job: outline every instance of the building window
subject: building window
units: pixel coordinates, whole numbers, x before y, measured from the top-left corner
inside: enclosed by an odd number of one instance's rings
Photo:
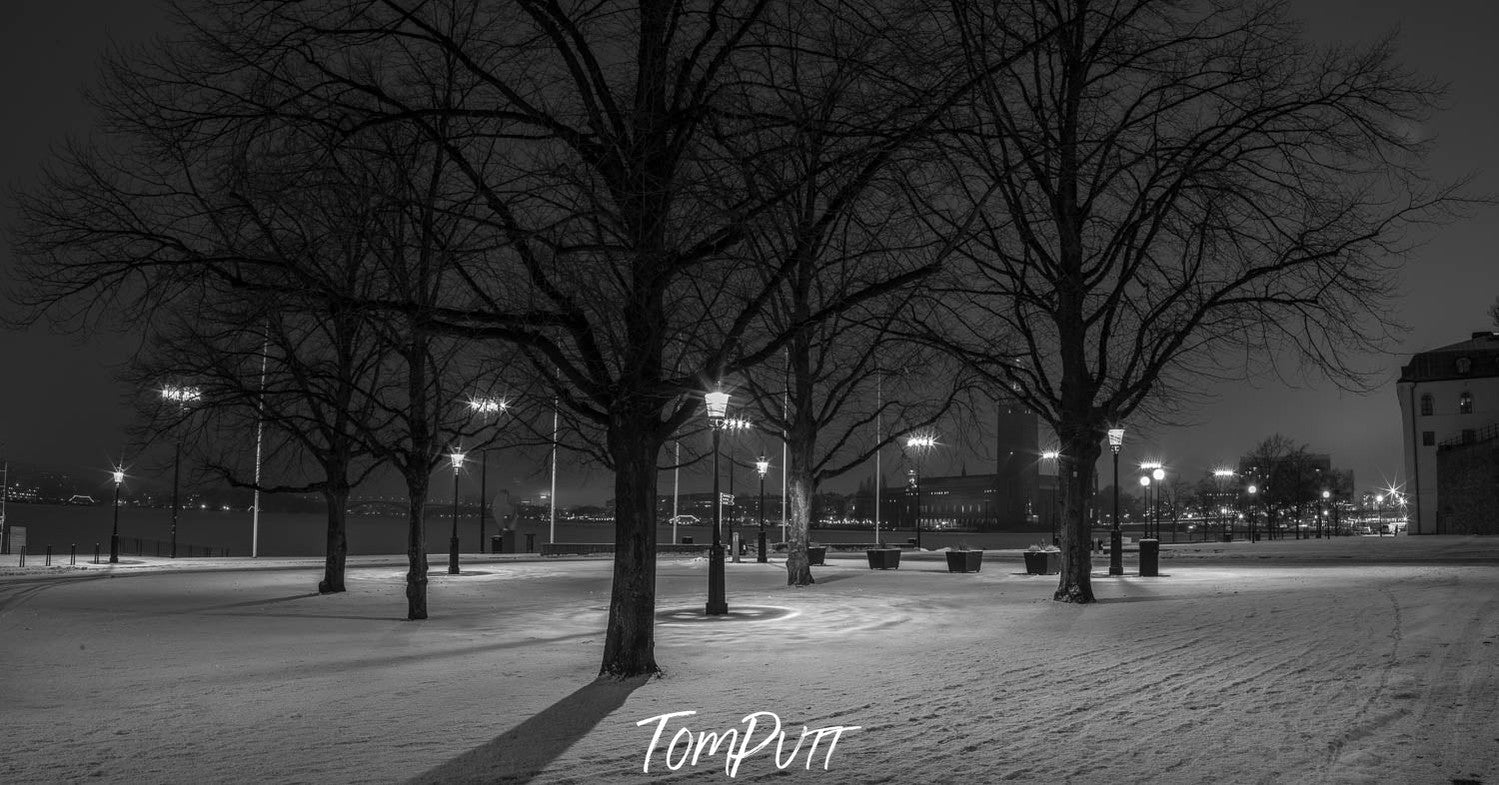
[[[1435,446],[1435,436],[1433,431],[1422,431],[1422,446]]]
[[[1460,394],[1459,403],[1459,414],[1471,414],[1473,409],[1473,399],[1472,394],[1466,391]]]
[[[1420,403],[1420,414],[1423,416],[1430,416],[1433,412],[1433,397],[1429,394],[1425,394],[1421,396]]]

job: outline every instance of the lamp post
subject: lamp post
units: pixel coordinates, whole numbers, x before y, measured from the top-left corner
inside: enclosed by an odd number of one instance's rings
[[[757,563],[767,563],[767,542],[765,528],[764,503],[765,499],[765,479],[770,465],[768,459],[762,455],[756,462],[756,469],[758,473],[760,482],[758,512]]]
[[[119,532],[118,519],[120,487],[125,475],[121,469],[116,469],[111,473],[115,485],[113,503],[113,527],[111,536],[110,555],[110,563],[118,563],[119,547]]]
[[[915,535],[917,549],[921,550],[921,488],[922,478],[921,474],[922,460],[926,453],[937,444],[936,439],[933,435],[910,436],[906,443],[908,448],[912,449],[916,456],[915,479],[914,487],[915,495]]]
[[[1324,489],[1322,492],[1322,498],[1325,505],[1330,507],[1331,491]],[[1319,520],[1317,538],[1323,538],[1322,531],[1323,522],[1322,521],[1326,519],[1326,508],[1324,508],[1324,514]]]
[[[1375,498],[1377,515],[1375,528],[1377,535],[1382,537],[1383,533],[1383,503],[1385,498],[1383,494],[1377,494]]]
[[[723,428],[730,396],[719,388],[705,395],[706,411],[712,433],[713,452],[712,475],[712,495],[714,515],[710,552],[708,598],[706,605],[706,615],[723,615],[729,613],[725,595],[724,553],[720,530],[722,514],[720,499],[719,468],[720,436]]]
[[[1150,538],[1150,533],[1152,516],[1151,511],[1151,476],[1148,474],[1139,477],[1139,484],[1141,484],[1145,507],[1145,538]]]
[[[449,455],[453,471],[453,500],[452,529],[449,546],[449,561],[448,574],[460,574],[459,565],[459,548],[458,527],[459,505],[459,475],[465,456],[463,452],[456,450]]]
[[[177,527],[180,509],[179,496],[180,460],[182,441],[179,433],[174,450],[174,465],[172,499],[172,509],[170,529],[170,556],[175,559],[176,549]],[[163,400],[176,403],[179,407],[179,414],[185,411],[189,404],[198,401],[201,397],[201,391],[195,387],[183,387],[168,385],[163,387],[160,394]]]
[[[1045,460],[1054,461],[1057,470],[1051,491],[1052,501],[1050,512],[1053,545],[1058,541],[1057,485],[1060,481],[1059,451],[1052,450],[1043,452],[1041,457]]]
[[[1110,536],[1110,560],[1109,575],[1118,576],[1123,574],[1122,561],[1122,538],[1119,517],[1119,483],[1118,460],[1125,433],[1124,427],[1116,427],[1108,430],[1108,438],[1113,457],[1113,518]]]
[[[1222,505],[1225,488],[1227,483],[1235,474],[1232,470],[1223,468],[1213,470],[1213,475],[1217,483],[1219,494],[1219,504]],[[1225,506],[1221,522],[1226,534],[1228,526],[1227,510]]]
[[[484,553],[487,510],[487,448],[480,448],[481,459],[480,494],[478,515],[479,521],[479,553]],[[468,406],[472,413],[486,417],[506,411],[509,404],[503,400],[485,397],[468,400]]]
[[[1159,466],[1153,470],[1152,475],[1154,481],[1154,511],[1155,515],[1154,526],[1155,537],[1158,541],[1161,537],[1160,530],[1160,494],[1165,476],[1165,470]],[[1173,526],[1173,542],[1175,542],[1175,526]]]
[[[1246,526],[1246,537],[1251,543],[1254,542],[1255,522],[1255,500],[1258,489],[1256,485],[1252,484],[1248,486],[1247,491],[1250,497],[1250,506]]]

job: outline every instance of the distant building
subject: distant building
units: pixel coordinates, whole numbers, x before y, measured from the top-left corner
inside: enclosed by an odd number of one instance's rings
[[[915,477],[909,468],[902,484],[885,483],[881,495],[880,516],[882,526],[914,530],[918,516],[924,531],[1051,531],[1057,507],[1054,475],[1046,475],[1043,481],[1037,416],[1016,402],[1004,401],[997,406],[996,460],[994,473]],[[852,511],[857,518],[870,519],[874,516],[872,488],[862,483]]]
[[[1445,494],[1473,487],[1473,478],[1442,477],[1443,463],[1452,471],[1472,472],[1482,450],[1478,445],[1499,436],[1499,332],[1474,332],[1468,340],[1416,354],[1403,369],[1396,388],[1402,415],[1406,492],[1410,500],[1408,534],[1438,534],[1458,531],[1445,525],[1442,512],[1445,508],[1449,517],[1470,505],[1461,500],[1441,498]],[[1438,459],[1440,450],[1468,447],[1446,461]],[[1499,482],[1491,476],[1488,483]]]

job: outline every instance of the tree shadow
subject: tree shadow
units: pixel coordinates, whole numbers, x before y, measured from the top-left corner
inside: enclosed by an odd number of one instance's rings
[[[626,679],[600,678],[584,686],[562,700],[491,741],[458,756],[412,779],[412,785],[436,783],[451,785],[458,783],[526,783],[589,732],[605,717],[619,708],[633,691],[648,681],[649,675]]]

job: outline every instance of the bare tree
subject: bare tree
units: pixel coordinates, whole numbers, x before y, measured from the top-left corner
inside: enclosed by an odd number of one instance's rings
[[[1363,381],[1349,361],[1352,353],[1384,343],[1397,258],[1411,246],[1411,229],[1447,216],[1459,201],[1452,187],[1431,187],[1421,172],[1426,145],[1415,131],[1440,90],[1400,68],[1388,39],[1366,49],[1317,50],[1302,42],[1281,1],[1230,5],[1206,2],[1019,0],[1004,4],[954,3],[955,23],[963,36],[964,56],[976,72],[991,71],[996,41],[1041,40],[1031,56],[998,70],[951,124],[952,200],[975,202],[993,193],[993,204],[960,251],[964,261],[945,284],[935,287],[930,334],[1024,402],[1055,430],[1061,442],[1065,504],[1064,561],[1055,599],[1092,602],[1087,534],[1095,465],[1107,427],[1139,417],[1165,417],[1209,379],[1237,377],[1268,365],[1272,356],[1292,357],[1346,385]]]

